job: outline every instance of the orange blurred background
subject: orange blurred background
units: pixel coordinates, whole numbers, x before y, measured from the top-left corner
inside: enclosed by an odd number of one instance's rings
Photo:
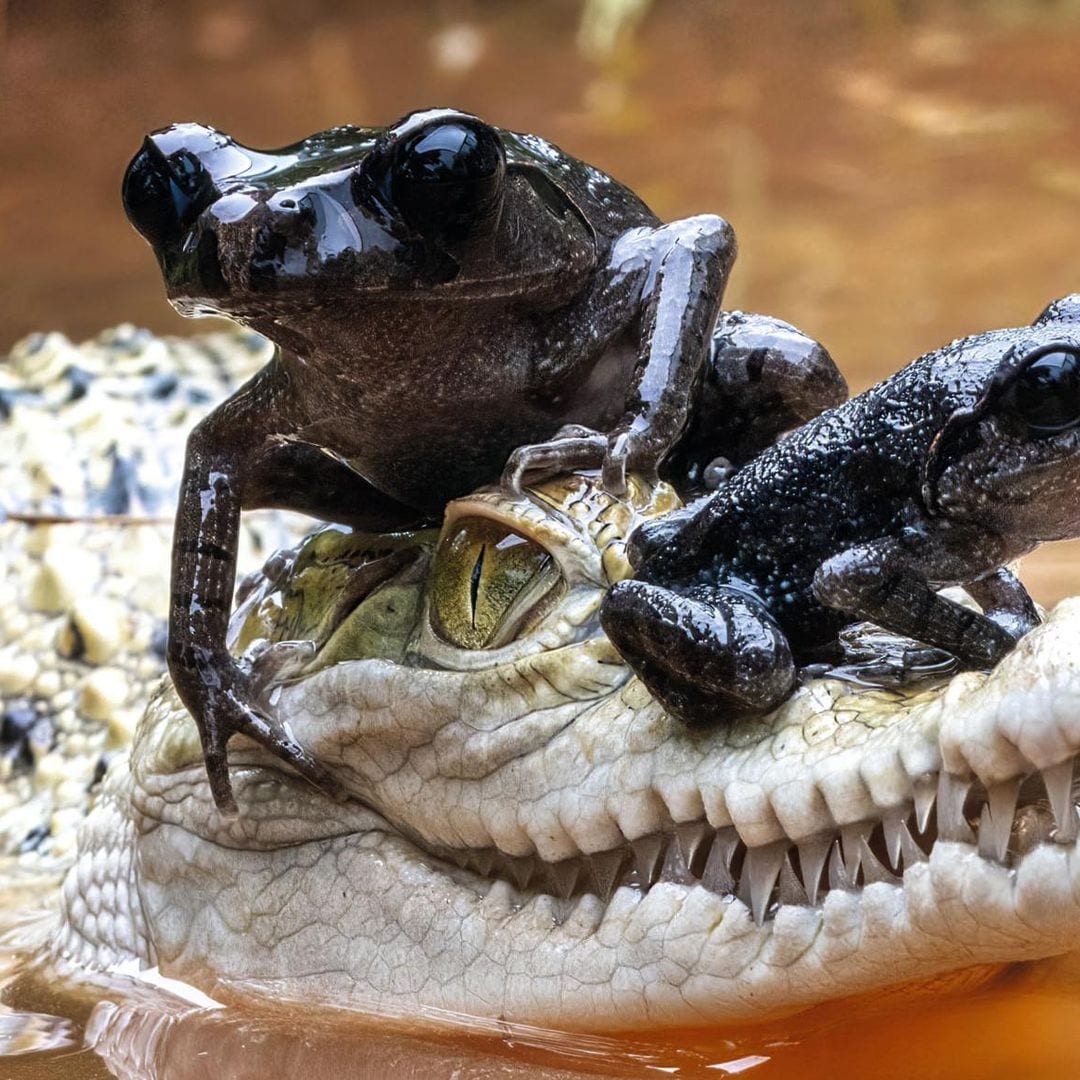
[[[168,307],[151,253],[126,223],[119,203],[119,176],[146,131],[179,119],[212,123],[252,145],[276,146],[338,123],[385,123],[414,108],[443,103],[471,110],[502,126],[541,133],[627,182],[665,218],[706,210],[724,213],[736,227],[742,249],[726,304],[767,311],[794,322],[827,344],[856,391],[953,336],[1031,319],[1049,299],[1080,287],[1080,77],[1080,2],[759,1],[751,4],[701,0],[386,1],[193,0],[172,4],[116,0],[10,0],[6,10],[0,118],[0,351],[32,330],[59,329],[78,339],[125,319],[162,331],[192,333],[206,325],[184,321]],[[1043,602],[1080,588],[1075,548],[1061,544],[1028,560],[1026,576]]]

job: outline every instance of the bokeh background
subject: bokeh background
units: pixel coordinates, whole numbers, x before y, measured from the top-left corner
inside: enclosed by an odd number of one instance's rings
[[[664,217],[718,211],[734,223],[742,250],[726,302],[787,318],[824,342],[858,391],[945,339],[1029,320],[1052,298],[1080,287],[1080,3],[1006,0],[743,0],[435,0],[186,0],[182,3],[95,0],[0,0],[4,34],[0,83],[0,353],[31,330],[58,329],[78,339],[123,320],[174,333],[194,333],[206,325],[181,319],[167,306],[151,253],[126,223],[119,202],[120,174],[146,131],[180,119],[217,125],[252,146],[276,146],[339,123],[384,124],[417,107],[445,104],[471,110],[502,126],[541,133],[627,182]],[[1026,561],[1025,576],[1043,602],[1080,589],[1078,547],[1058,544]]]

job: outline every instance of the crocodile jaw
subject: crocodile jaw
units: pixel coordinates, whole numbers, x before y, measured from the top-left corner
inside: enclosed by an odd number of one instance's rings
[[[1065,602],[990,676],[960,675],[941,693],[921,694],[880,720],[858,718],[869,699],[830,682],[809,685],[767,723],[693,738],[669,721],[634,682],[608,665],[601,641],[574,645],[573,663],[544,671],[544,655],[520,658],[543,707],[509,715],[494,687],[508,685],[506,671],[481,686],[454,672],[424,672],[374,660],[338,665],[281,694],[278,706],[315,753],[334,764],[358,797],[343,809],[263,767],[254,751],[237,777],[246,815],[226,826],[215,816],[191,743],[191,725],[178,724],[167,696],[158,701],[133,755],[137,887],[154,957],[167,972],[196,983],[328,1006],[458,1012],[572,1028],[628,1028],[755,1017],[976,964],[1022,961],[1074,950],[1080,937],[1080,882],[1072,792],[1073,759],[1080,749],[1080,601]],[[814,852],[825,852],[816,896],[791,903],[784,868],[798,867],[804,893]],[[726,892],[711,853],[734,840],[742,864]],[[1054,810],[1058,821],[1027,844],[1020,819]],[[69,936],[57,948],[93,962],[93,935]],[[611,863],[613,851],[624,853],[607,892],[592,868]],[[899,854],[900,877],[874,856],[882,842]],[[610,685],[598,698],[593,680],[603,675]]]

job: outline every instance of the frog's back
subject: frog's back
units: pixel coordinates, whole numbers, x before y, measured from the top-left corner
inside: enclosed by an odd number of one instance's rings
[[[989,342],[987,336],[962,340],[925,356],[877,386],[814,419],[754,459],[715,494],[677,538],[678,554],[667,553],[663,572],[674,579],[742,584],[761,596],[798,649],[830,640],[847,619],[822,607],[813,596],[812,583],[816,571],[827,558],[858,544],[896,533],[923,511],[921,490],[926,459],[934,437],[954,410],[973,404],[1007,344],[1004,338]]]
[[[501,135],[509,169],[527,172],[535,188],[546,178],[551,198],[567,197],[593,230],[600,248],[605,249],[622,232],[639,226],[654,227],[659,224],[659,219],[641,198],[628,188],[595,166],[571,156],[549,141],[533,134],[502,131]]]

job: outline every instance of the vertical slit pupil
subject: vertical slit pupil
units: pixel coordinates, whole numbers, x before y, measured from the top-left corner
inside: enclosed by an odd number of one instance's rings
[[[486,549],[486,544],[480,546],[479,553],[472,571],[470,586],[470,597],[472,613],[472,623],[475,628],[478,605],[478,599],[481,579]]]

